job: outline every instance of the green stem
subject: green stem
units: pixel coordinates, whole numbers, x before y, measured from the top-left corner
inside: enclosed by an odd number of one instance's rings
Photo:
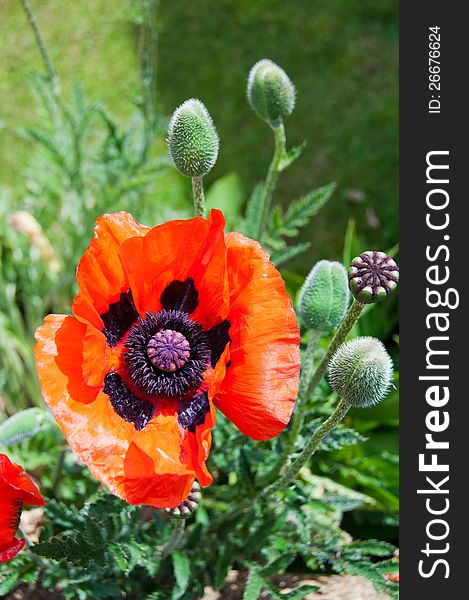
[[[157,551],[158,556],[162,559],[169,555],[180,547],[182,538],[183,538],[186,524],[186,519],[182,518],[174,518],[171,520],[172,524],[172,530],[169,538],[165,544],[160,548]]]
[[[286,151],[285,149],[286,143],[285,129],[282,123],[274,129],[275,148],[273,157],[269,167],[266,179],[263,186],[261,208],[261,216],[258,222],[258,229],[256,233],[255,238],[260,241],[268,225],[270,214],[273,193],[277,182],[280,169],[280,165]]]
[[[337,349],[345,340],[348,334],[358,319],[365,305],[360,303],[354,299],[350,307],[336,333],[323,356],[319,364],[304,391],[304,396],[309,397],[313,394],[317,386],[326,372],[330,360]]]
[[[192,184],[195,215],[205,217],[205,201],[204,194],[203,181],[201,176],[192,177]]]
[[[63,113],[71,128],[73,139],[76,165],[74,171],[70,173],[69,170],[65,170],[72,184],[81,195],[83,188],[81,169],[81,161],[80,134],[74,117],[68,108],[61,94],[60,80],[54,67],[30,4],[28,0],[20,0],[28,21],[31,27],[44,64],[52,95],[57,105]]]
[[[60,84],[59,79],[56,73],[46,47],[30,4],[28,0],[20,0],[30,25],[32,29],[40,52],[45,66],[48,78],[52,86],[52,90],[55,97],[60,96]]]
[[[307,391],[309,387],[313,372],[314,362],[314,357],[318,347],[321,336],[321,332],[316,330],[312,330],[308,341],[304,356],[301,373],[299,387],[298,398],[295,407],[290,433],[290,437],[295,441],[298,434],[301,429],[304,418],[304,413],[303,409],[307,396]]]
[[[143,27],[143,37],[141,57],[142,86],[144,105],[145,127],[144,142],[141,163],[146,161],[153,140],[156,118],[156,102],[158,39],[157,21],[159,6],[159,0],[146,0],[145,4],[146,6],[145,23]]]
[[[344,400],[341,399],[333,414],[317,428],[300,454],[295,460],[291,461],[287,464],[283,474],[279,479],[267,487],[259,494],[258,499],[266,498],[277,491],[287,486],[297,475],[300,470],[311,457],[317,449],[322,441],[336,425],[340,423],[350,408],[350,404]]]
[[[311,375],[312,365],[314,358],[314,351],[312,357],[307,347],[306,354],[306,364],[304,364],[301,376],[299,394],[297,399],[289,437],[286,447],[273,467],[259,482],[259,486],[263,487],[267,484],[271,483],[278,475],[282,466],[288,459],[289,454],[295,448],[298,436],[300,433],[304,423],[304,404],[307,400],[314,392],[325,373],[331,358],[337,349],[345,340],[348,334],[359,317],[365,305],[360,303],[354,299],[342,322],[322,358],[313,375]],[[310,338],[311,345],[316,343]]]
[[[58,461],[56,467],[51,492],[52,497],[57,499],[57,495],[58,489],[60,483],[66,452],[66,448],[63,448],[60,453]]]
[[[271,469],[265,476],[261,477],[258,483],[258,488],[263,488],[274,480],[295,446],[296,441],[304,422],[304,407],[307,397],[305,393],[309,386],[314,366],[314,358],[322,333],[316,330],[312,330],[304,354],[304,358],[302,362],[302,366],[299,387],[298,397],[295,404],[295,409],[292,418],[290,430],[285,445],[284,449]]]
[[[342,398],[332,415],[317,428],[304,448],[297,458],[288,462],[281,476],[275,481],[266,487],[253,499],[246,499],[230,509],[217,522],[218,527],[235,517],[241,512],[251,507],[257,502],[268,498],[276,492],[289,485],[296,477],[299,471],[311,457],[317,449],[322,441],[336,425],[340,423],[350,408],[350,404],[344,400]]]

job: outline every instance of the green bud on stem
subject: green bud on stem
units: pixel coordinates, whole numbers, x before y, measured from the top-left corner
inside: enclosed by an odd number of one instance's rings
[[[269,59],[264,59],[259,61],[252,67],[248,77],[247,92],[248,101],[255,112],[273,128],[278,127],[286,117],[290,115],[294,108],[295,104],[295,87],[284,70]]]
[[[331,332],[338,327],[343,319],[349,303],[350,295],[346,269],[340,262],[322,260],[315,264],[306,279],[300,291],[298,301],[298,309],[301,320],[307,328],[327,333]]]
[[[175,111],[169,123],[167,141],[170,153],[177,169],[184,175],[191,177],[200,177],[206,175],[213,167],[217,159],[219,148],[219,138],[211,117],[203,103],[196,99],[189,99],[179,106]]]
[[[378,339],[371,337],[359,337],[341,345],[334,354],[328,366],[329,380],[332,387],[342,400],[357,408],[364,408],[372,406],[380,402],[387,394],[391,385],[393,370],[392,361],[384,346]]]

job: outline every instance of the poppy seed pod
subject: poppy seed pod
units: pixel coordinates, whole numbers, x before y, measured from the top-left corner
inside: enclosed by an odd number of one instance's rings
[[[167,141],[170,153],[176,167],[182,174],[191,177],[200,177],[206,175],[213,167],[218,157],[219,145],[219,138],[211,117],[203,103],[196,99],[189,99],[179,106],[174,112],[169,124]]]
[[[329,363],[328,371],[330,384],[339,396],[352,406],[359,408],[364,408],[372,406],[380,402],[386,396],[391,384],[393,369],[392,361],[384,346],[378,339],[371,337],[359,337],[343,344],[339,347]]]
[[[269,59],[264,59],[259,61],[252,67],[248,77],[247,94],[248,100],[251,106],[256,113],[273,127],[277,127],[293,111],[295,104],[295,87],[284,70]]]
[[[399,268],[394,260],[383,252],[373,251],[366,251],[353,259],[348,272],[350,289],[356,300],[363,304],[370,304],[384,301],[391,292],[397,287],[399,279]]]
[[[306,279],[300,291],[298,302],[299,314],[304,325],[310,329],[326,332],[331,332],[339,326],[346,312],[350,296],[346,269],[341,263],[333,261],[323,260],[315,264]]]

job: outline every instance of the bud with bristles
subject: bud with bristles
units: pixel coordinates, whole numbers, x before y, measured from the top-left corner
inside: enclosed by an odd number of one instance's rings
[[[213,167],[218,157],[219,145],[219,138],[211,117],[203,103],[196,99],[189,99],[179,106],[174,112],[169,124],[167,140],[170,153],[177,169],[183,174],[189,177],[200,177],[206,175]]]
[[[164,509],[169,513],[174,516],[178,516],[187,517],[193,513],[197,508],[201,500],[202,496],[200,489],[200,485],[195,481],[187,498],[181,504],[176,507],[169,509]]]
[[[247,94],[248,100],[251,106],[256,113],[273,127],[278,127],[286,117],[290,115],[294,108],[295,104],[295,87],[284,70],[269,59],[264,59],[259,61],[252,67],[248,77]]]
[[[346,269],[340,262],[323,260],[315,264],[305,281],[300,291],[298,302],[298,307],[301,320],[307,328],[323,332],[330,332],[337,328],[343,319],[349,303],[350,296]]]
[[[348,273],[349,277],[349,282],[351,291],[357,301],[363,304],[375,303],[384,301],[390,293],[396,289],[399,279],[399,268],[393,259],[383,252],[373,251],[366,251],[353,259]]]
[[[352,406],[360,408],[370,407],[380,402],[387,394],[391,385],[393,370],[392,360],[385,349],[383,344],[377,339],[372,337],[359,337],[341,345],[334,354],[329,364],[328,370],[330,385],[341,398]]]

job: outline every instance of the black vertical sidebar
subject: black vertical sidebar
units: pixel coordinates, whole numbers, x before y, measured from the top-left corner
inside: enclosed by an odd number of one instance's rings
[[[424,2],[400,2],[400,205],[401,243],[400,324],[401,468],[400,587],[402,600],[414,599],[419,592],[425,600],[469,597],[465,588],[469,569],[467,565],[469,486],[469,317],[468,299],[469,197],[468,187],[469,173],[467,73],[469,26],[464,14],[465,2],[428,0]]]

